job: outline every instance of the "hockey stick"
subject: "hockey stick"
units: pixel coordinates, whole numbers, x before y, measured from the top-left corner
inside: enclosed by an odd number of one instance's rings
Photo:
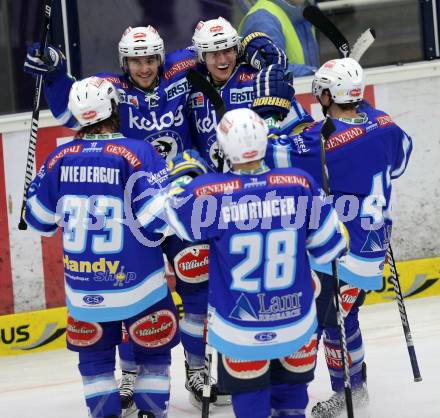
[[[203,382],[202,403],[202,413],[201,418],[209,418],[209,412],[211,393],[211,376],[212,356],[213,350],[206,340],[205,345],[205,349],[204,372]]]
[[[40,74],[36,78],[36,82],[34,95],[33,108],[31,123],[30,138],[28,148],[25,179],[22,203],[18,228],[20,230],[27,230],[27,225],[25,221],[25,214],[27,198],[27,191],[32,181],[35,162],[35,158],[39,117],[39,108],[41,91],[43,78]],[[43,20],[40,35],[40,48],[39,52],[41,58],[44,56],[45,48],[47,44],[52,10],[52,0],[45,0],[43,11]]]
[[[308,6],[304,9],[303,14],[304,18],[310,22],[334,44],[339,53],[341,58],[350,57],[359,62],[360,59],[375,40],[376,35],[374,28],[369,28],[360,35],[352,48],[350,48],[349,42],[336,26],[317,6]]]
[[[198,89],[210,100],[213,105],[219,122],[223,116],[226,112],[226,107],[222,97],[218,92],[209,82],[203,75],[193,69],[189,69],[187,75],[187,79],[192,85]],[[219,149],[218,158],[218,171],[223,172],[224,163],[224,159],[222,154]]]
[[[396,294],[396,298],[398,306],[407,347],[411,365],[415,382],[419,382],[423,380],[422,379],[419,368],[415,350],[410,329],[407,315],[399,280],[395,262],[391,246],[391,243],[389,243],[387,250],[388,263],[390,267],[392,283]]]
[[[334,281],[334,301],[337,319],[340,335],[340,340],[342,355],[342,359],[344,386],[347,414],[348,418],[353,418],[353,406],[351,385],[349,373],[349,369],[348,354],[343,316],[341,308],[342,302],[340,292],[340,285],[336,260],[332,260],[332,274]],[[323,182],[323,189],[327,196],[330,194],[329,177],[326,160],[325,145],[331,135],[336,129],[331,118],[327,116],[321,128],[320,135],[320,148],[321,166]]]
[[[206,95],[213,105],[217,115],[219,121],[223,116],[226,112],[225,104],[221,96],[213,86],[209,82],[203,75],[193,69],[189,69],[187,74],[187,78],[190,83],[197,88],[205,95]]]
[[[356,41],[351,50],[350,57],[354,59],[359,62],[361,58],[367,50],[372,44],[375,40],[376,36],[375,29],[373,28],[369,28],[361,34]]]
[[[350,53],[350,49],[348,41],[335,25],[324,14],[318,7],[311,5],[304,7],[303,14],[304,18],[311,23],[329,39],[334,45],[339,52],[341,58],[349,57]]]

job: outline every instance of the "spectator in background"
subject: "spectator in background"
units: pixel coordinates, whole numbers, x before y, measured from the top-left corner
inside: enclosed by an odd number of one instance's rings
[[[240,23],[239,28],[239,35],[245,36],[252,32],[263,32],[269,36],[277,46],[285,50],[295,76],[303,76],[313,74],[319,66],[319,50],[314,30],[309,22],[303,18],[302,12],[305,0],[258,0],[255,5],[251,7]]]

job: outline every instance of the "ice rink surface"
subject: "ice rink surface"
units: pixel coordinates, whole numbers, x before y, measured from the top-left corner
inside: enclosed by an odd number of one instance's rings
[[[440,297],[429,298],[406,301],[406,306],[423,381],[414,384],[399,314],[396,303],[391,303],[368,306],[361,308],[361,326],[363,331],[368,369],[368,383],[370,398],[369,410],[355,411],[355,418],[440,418]],[[76,355],[66,350],[0,358],[0,418],[86,418],[87,414],[83,398],[81,379],[76,367]],[[179,347],[173,350],[172,389],[169,418],[200,417],[200,411],[188,403],[188,394],[184,387],[183,350]],[[328,376],[321,351],[315,380],[309,387],[310,401],[307,412],[318,400],[325,399],[331,394]],[[231,407],[215,407],[210,414],[215,418],[228,418],[234,416]]]

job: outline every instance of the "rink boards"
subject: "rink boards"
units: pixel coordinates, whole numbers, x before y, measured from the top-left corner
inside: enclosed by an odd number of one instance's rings
[[[43,350],[64,346],[65,310],[61,238],[59,232],[52,238],[41,237],[32,231],[18,231],[18,226],[23,188],[29,132],[30,115],[19,114],[6,117],[0,116],[0,355],[15,354],[32,350]],[[414,149],[407,173],[394,184],[394,209],[393,249],[397,260],[413,260],[399,263],[403,291],[412,298],[439,294],[440,263],[438,258],[440,245],[440,224],[438,220],[438,208],[435,203],[440,197],[440,173],[437,169],[440,151],[434,134],[440,132],[440,118],[436,117],[438,106],[433,106],[426,98],[431,96],[433,91],[440,90],[440,66],[434,62],[389,68],[368,70],[369,79],[375,83],[367,86],[366,97],[372,104],[384,109],[413,137]],[[58,125],[46,110],[41,116],[35,165],[39,167],[54,148],[72,138],[73,132]],[[310,91],[311,77],[294,80],[298,100],[317,119],[321,118],[320,107],[311,95],[304,92]],[[382,290],[368,294],[368,304],[392,300],[393,292],[386,272]]]

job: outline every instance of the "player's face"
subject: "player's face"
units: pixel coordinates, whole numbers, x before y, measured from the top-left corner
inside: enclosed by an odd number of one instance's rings
[[[225,82],[229,79],[233,72],[237,62],[237,51],[235,47],[232,47],[227,49],[219,51],[205,53],[204,59],[208,70],[214,82],[221,84]]]
[[[146,56],[142,57],[127,57],[127,64],[129,72],[132,79],[139,87],[143,89],[147,89],[152,87],[158,74],[160,62],[158,56]]]

